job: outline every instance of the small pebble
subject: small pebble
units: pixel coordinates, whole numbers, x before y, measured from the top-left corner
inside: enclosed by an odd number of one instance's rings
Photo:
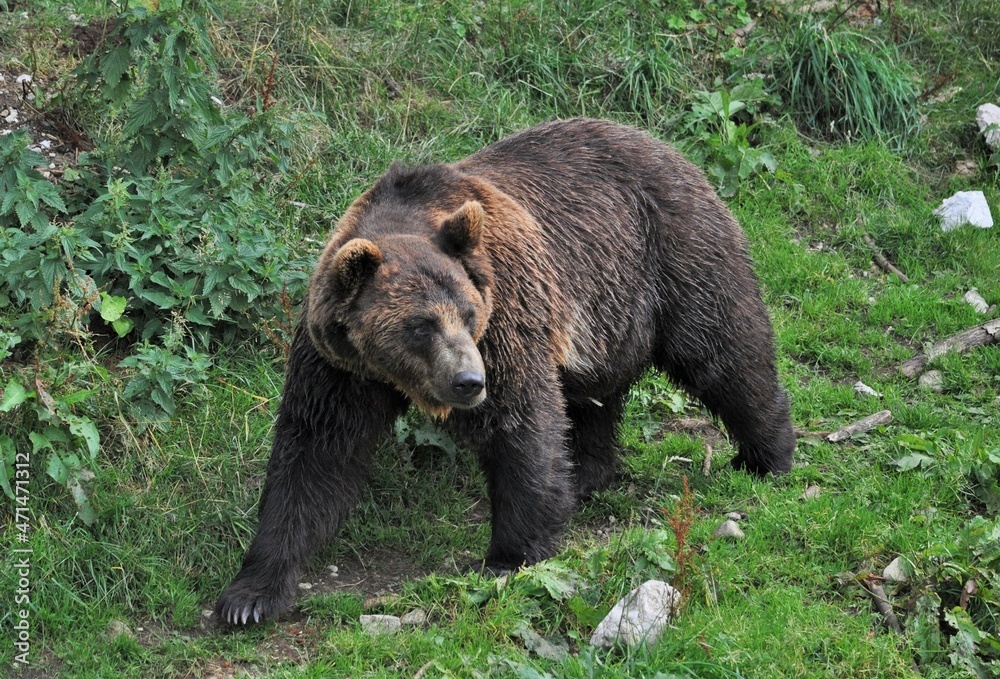
[[[745,535],[736,522],[732,519],[728,519],[718,526],[714,532],[715,538],[738,540],[744,539]]]
[[[401,624],[400,618],[388,615],[360,615],[360,623],[363,630],[369,634],[393,634],[399,631]]]
[[[884,568],[883,576],[887,581],[896,582],[906,582],[910,579],[907,573],[908,569],[908,564],[903,561],[901,557],[897,557]]]
[[[311,590],[313,586],[311,583],[305,582],[301,582],[298,584],[298,588],[304,590]]]
[[[871,387],[867,385],[860,381],[857,381],[853,386],[855,392],[862,395],[868,396],[881,397],[882,394]]]
[[[942,371],[932,370],[921,375],[918,381],[918,386],[922,389],[938,393],[942,393],[944,384]]]
[[[402,626],[422,626],[426,624],[428,620],[428,614],[423,608],[417,608],[408,612],[399,619]]]
[[[123,635],[130,638],[134,638],[135,634],[127,624],[120,620],[114,620],[109,624],[108,631],[110,637],[115,638]],[[139,628],[140,632],[143,628]]]
[[[809,485],[805,490],[802,495],[802,499],[807,500],[813,499],[819,497],[821,492],[819,486],[815,485]]]
[[[743,512],[738,511],[734,511],[726,514],[725,516],[726,518],[737,522],[743,520],[747,515]]]
[[[975,288],[974,288],[964,294],[963,299],[974,308],[975,311],[980,314],[985,314],[989,308],[988,304]]]

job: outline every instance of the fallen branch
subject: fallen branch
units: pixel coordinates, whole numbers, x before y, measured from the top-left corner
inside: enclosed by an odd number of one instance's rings
[[[866,432],[878,426],[885,425],[892,421],[893,417],[890,410],[885,410],[866,417],[853,423],[844,426],[831,433],[825,437],[828,442],[835,443],[849,439],[858,434]]]
[[[878,266],[886,272],[891,273],[897,276],[901,282],[908,282],[908,277],[890,262],[879,249],[875,242],[868,234],[864,234],[863,239],[872,251],[874,260]]]
[[[951,336],[932,346],[925,354],[916,356],[903,363],[900,369],[902,373],[908,377],[914,378],[920,375],[930,361],[939,356],[951,352],[962,353],[973,347],[989,344],[1000,341],[1000,318],[997,318],[957,334]]]
[[[903,634],[903,630],[894,612],[878,576],[869,575],[864,578],[858,578],[865,592],[871,597],[876,608],[883,617],[887,627],[898,634]]]
[[[705,444],[706,451],[702,466],[702,472],[703,476],[708,477],[710,476],[713,454],[713,449],[711,445]]]

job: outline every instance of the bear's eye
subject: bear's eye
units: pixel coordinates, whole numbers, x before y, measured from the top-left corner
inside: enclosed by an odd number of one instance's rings
[[[409,336],[414,340],[423,341],[429,338],[435,332],[435,325],[433,321],[429,319],[414,319],[407,323],[406,330]]]

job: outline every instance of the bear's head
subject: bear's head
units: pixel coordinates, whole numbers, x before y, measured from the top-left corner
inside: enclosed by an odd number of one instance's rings
[[[491,311],[492,271],[481,244],[484,215],[481,203],[469,200],[455,212],[428,217],[433,223],[429,229],[391,231],[367,238],[344,236],[332,241],[322,255],[309,287],[307,327],[314,345],[330,361],[360,375],[392,383],[428,414],[444,418],[452,409],[477,407],[486,397],[485,367],[477,345],[485,332]]]

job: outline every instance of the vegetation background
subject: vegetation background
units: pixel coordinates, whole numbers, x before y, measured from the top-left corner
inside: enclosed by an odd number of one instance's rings
[[[20,677],[216,677],[241,676],[503,677],[988,677],[1000,675],[1000,352],[995,345],[933,359],[942,383],[925,389],[898,368],[931,343],[989,319],[962,299],[973,287],[993,306],[1000,302],[1000,247],[996,229],[941,231],[931,210],[956,190],[983,190],[996,215],[1000,209],[1000,161],[974,125],[975,107],[1000,100],[1000,4],[993,0],[805,2],[794,0],[506,0],[491,2],[366,0],[200,1],[5,0],[0,7],[0,301],[0,483],[7,498],[0,510],[0,662]],[[301,607],[285,619],[250,630],[221,630],[207,612],[236,569],[253,530],[288,337],[311,264],[339,213],[393,161],[452,161],[531,123],[578,115],[602,116],[643,127],[676,144],[705,169],[746,229],[776,329],[781,373],[802,436],[793,473],[761,482],[728,469],[731,445],[702,409],[652,373],[633,392],[620,440],[627,451],[622,483],[583,506],[558,558],[499,581],[459,573],[454,566],[483,551],[489,537],[482,482],[470,457],[415,414],[403,419],[380,453],[375,479],[354,517],[305,577]],[[618,598],[650,577],[669,580],[686,592],[683,611],[657,646],[608,652],[587,644],[595,624]],[[30,664],[16,663],[19,579],[14,549],[30,549]],[[428,619],[389,638],[360,630],[361,613],[404,614],[418,608]],[[888,563],[900,557],[909,582],[884,584],[900,627],[890,630],[869,593]],[[829,443],[819,434],[884,409],[894,421],[844,443]],[[716,540],[712,533],[727,512],[740,512],[743,541]],[[869,240],[907,276],[907,282],[874,266]],[[862,396],[851,386],[860,379],[879,393]]]

